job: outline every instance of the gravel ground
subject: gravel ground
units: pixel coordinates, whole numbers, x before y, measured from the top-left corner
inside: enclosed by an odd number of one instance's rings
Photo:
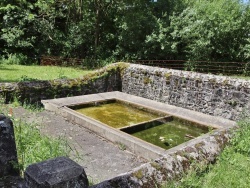
[[[137,167],[146,162],[146,160],[142,158],[138,157],[134,155],[129,151],[120,149],[119,146],[99,136],[87,129],[78,125],[70,123],[62,117],[55,114],[51,112],[45,110],[41,112],[32,112],[28,111],[21,107],[13,108],[13,114],[15,118],[20,118],[24,121],[30,122],[37,123],[44,134],[54,137],[63,136],[68,140],[72,148],[74,148],[74,152],[71,153],[70,158],[74,160],[84,167],[87,175],[90,180],[96,183],[112,178],[118,175],[129,171],[136,167]]]

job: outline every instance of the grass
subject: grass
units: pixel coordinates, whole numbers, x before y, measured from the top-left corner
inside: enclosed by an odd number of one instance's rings
[[[18,156],[19,168],[21,170],[21,174],[23,174],[24,170],[26,169],[28,165],[46,160],[48,159],[57,157],[62,156],[69,156],[71,149],[69,146],[67,141],[63,137],[61,138],[52,138],[41,134],[36,124],[24,122],[20,120],[17,120],[13,119],[15,131],[15,136]]]
[[[250,80],[250,76],[244,76],[238,75],[234,75],[229,77],[241,79]]]
[[[18,164],[14,164],[20,171],[22,176],[28,165],[46,160],[52,158],[62,156],[69,156],[69,154],[72,150],[68,143],[66,139],[62,137],[56,138],[52,138],[42,134],[41,133],[37,124],[33,123],[28,123],[19,119],[15,119],[15,117],[10,117],[12,120],[14,125],[16,145],[17,149],[18,160]],[[11,107],[3,103],[4,99],[0,97],[0,113],[4,113],[5,115],[11,112]]]
[[[30,66],[20,65],[14,65],[0,64],[0,82],[15,82],[29,80],[35,79],[40,80],[51,80],[61,78],[75,78],[80,77],[89,73],[93,71],[89,70],[85,70],[67,67],[47,66],[40,66],[34,65]]]
[[[167,188],[177,188],[175,187],[184,188],[219,188],[223,187],[232,188],[248,188],[250,184],[250,130],[250,118],[247,117],[239,122],[240,129],[236,133],[234,137],[230,142],[229,146],[225,148],[221,155],[219,156],[217,161],[215,165],[209,165],[208,167],[200,165],[201,166],[196,166],[196,168],[189,171],[183,178],[176,181],[171,182],[163,186]]]

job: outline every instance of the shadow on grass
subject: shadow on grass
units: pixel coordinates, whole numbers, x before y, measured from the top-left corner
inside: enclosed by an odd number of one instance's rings
[[[8,71],[17,71],[18,69],[9,68],[3,67],[0,65],[0,72],[1,70]]]
[[[2,66],[4,65],[0,65],[0,72],[3,71],[7,72],[6,73],[10,72],[10,74],[13,74],[13,71],[17,71],[20,69],[12,68],[7,68],[6,65]],[[1,73],[0,75],[0,83],[3,82],[9,82],[14,83],[12,82],[17,82],[20,80],[16,80],[6,79],[1,76]]]
[[[0,78],[0,83],[14,83],[20,81],[18,80],[12,80],[4,79]]]

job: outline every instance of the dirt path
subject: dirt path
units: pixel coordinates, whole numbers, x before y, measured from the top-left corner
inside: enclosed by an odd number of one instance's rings
[[[88,176],[88,178],[97,183],[114,177],[118,175],[126,172],[146,162],[144,159],[140,158],[125,150],[120,149],[119,146],[112,143],[99,136],[87,129],[78,125],[70,123],[60,116],[56,115],[53,113],[45,110],[37,113],[28,111],[21,107],[13,108],[14,117],[23,119],[24,121],[36,123],[40,126],[43,133],[47,135],[55,137],[59,136],[63,136],[69,141],[71,145],[77,151],[78,155],[77,157],[75,152],[71,154],[71,158],[76,161],[83,166]]]

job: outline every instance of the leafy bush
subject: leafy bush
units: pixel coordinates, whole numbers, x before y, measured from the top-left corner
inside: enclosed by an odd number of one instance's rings
[[[31,60],[26,56],[22,54],[9,54],[8,57],[1,57],[0,62],[0,64],[11,65],[23,65],[32,64]]]

